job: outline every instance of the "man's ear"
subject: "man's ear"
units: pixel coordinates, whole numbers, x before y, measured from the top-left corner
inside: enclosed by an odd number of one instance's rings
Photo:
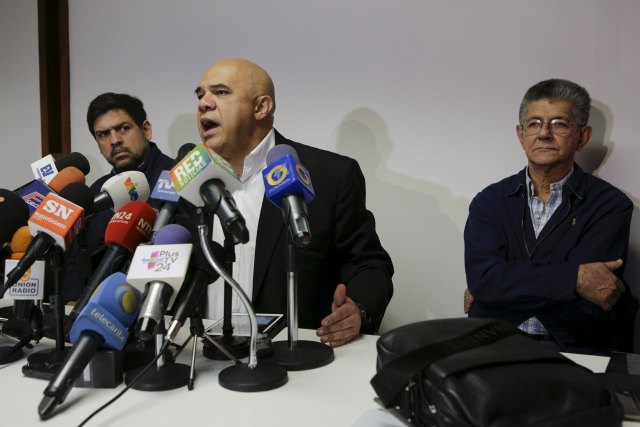
[[[271,115],[273,111],[273,107],[274,105],[273,100],[270,96],[264,95],[265,96],[260,96],[256,99],[255,106],[255,111],[254,113],[256,120],[261,120]]]
[[[586,146],[590,139],[592,134],[592,127],[588,125],[586,126],[585,126],[581,132],[580,137],[577,148],[576,147],[576,152],[580,151]]]
[[[152,137],[152,127],[151,123],[147,120],[146,119],[143,123],[143,131],[145,136],[145,140],[150,141]]]
[[[524,137],[522,127],[519,123],[516,127],[516,133],[522,149],[524,149]]]

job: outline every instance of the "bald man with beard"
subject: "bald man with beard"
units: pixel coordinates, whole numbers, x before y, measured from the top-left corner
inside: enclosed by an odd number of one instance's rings
[[[365,180],[357,162],[353,159],[286,139],[273,126],[276,107],[274,83],[268,73],[258,65],[244,59],[233,58],[220,61],[206,71],[195,91],[198,101],[198,126],[203,143],[211,150],[223,157],[234,169],[239,182],[232,194],[245,219],[251,238],[248,244],[236,246],[236,261],[233,266],[234,276],[250,297],[256,312],[287,313],[287,276],[285,266],[285,251],[288,231],[283,221],[282,212],[265,198],[262,170],[266,167],[267,154],[276,144],[286,144],[295,149],[301,162],[308,170],[312,180],[316,198],[308,204],[310,228],[313,236],[310,245],[300,249],[298,276],[299,327],[316,329],[320,341],[334,347],[340,346],[354,339],[361,333],[376,333],[393,292],[392,278],[393,266],[376,233],[374,216],[365,206]],[[214,319],[222,317],[222,286],[209,286],[209,317]],[[217,220],[213,232],[213,239],[221,243],[225,237]],[[241,309],[238,301],[234,301],[233,312]]]

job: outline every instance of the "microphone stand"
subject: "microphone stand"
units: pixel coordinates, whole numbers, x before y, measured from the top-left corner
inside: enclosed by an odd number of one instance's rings
[[[289,230],[287,241],[286,254],[287,280],[287,311],[288,341],[279,341],[273,342],[273,354],[262,359],[279,365],[290,371],[295,371],[312,369],[324,366],[334,361],[334,350],[329,346],[316,341],[298,340],[298,303],[297,299],[298,279],[298,266],[299,248],[294,244],[291,231]]]
[[[207,237],[208,231],[207,225],[200,223],[198,227],[199,239],[206,259],[211,266],[235,291],[243,303],[249,316],[251,333],[249,359],[247,364],[237,363],[221,371],[218,377],[219,383],[222,387],[236,391],[250,392],[271,390],[284,385],[288,379],[287,370],[275,364],[263,363],[258,365],[256,352],[258,333],[258,327],[255,313],[248,297],[238,283],[221,267],[213,256]]]
[[[176,389],[189,384],[190,380],[190,367],[184,364],[178,363],[172,360],[165,360],[165,355],[161,354],[155,366],[149,369],[138,379],[134,382],[132,382],[145,368],[146,366],[137,367],[130,370],[125,373],[125,384],[130,385],[133,389],[141,391],[160,391]],[[164,319],[158,324],[158,330],[155,341],[156,354],[157,356],[162,349],[166,332]]]
[[[225,360],[229,358],[228,353],[232,354],[236,358],[240,359],[249,356],[249,338],[233,335],[232,312],[232,287],[226,282],[224,282],[223,299],[223,317],[222,336],[212,337],[212,340],[219,344],[212,347],[206,340],[203,347],[203,355],[208,358],[216,360]],[[225,259],[225,269],[231,277],[232,276],[233,264],[236,260],[234,240],[227,230],[223,228],[225,237],[224,243]],[[220,350],[223,347],[226,351]]]
[[[29,315],[30,323],[28,327],[25,320],[16,320],[17,326],[20,332],[16,335],[20,338],[15,338],[11,335],[4,333],[1,334],[17,342],[12,346],[4,346],[0,347],[0,365],[11,363],[21,359],[24,355],[23,348],[26,347],[30,349],[34,347],[30,344],[31,340],[38,340],[43,337],[41,333],[42,317],[42,313],[39,308],[34,305],[30,300],[26,300],[31,304]]]
[[[23,374],[26,376],[36,377],[46,379],[51,379],[59,369],[71,347],[65,346],[65,338],[64,321],[65,311],[64,300],[62,292],[63,261],[63,252],[61,248],[56,245],[47,253],[47,261],[50,263],[52,275],[54,292],[50,295],[50,306],[53,307],[53,311],[55,326],[55,348],[40,351],[32,354],[27,358],[28,364],[23,367]]]

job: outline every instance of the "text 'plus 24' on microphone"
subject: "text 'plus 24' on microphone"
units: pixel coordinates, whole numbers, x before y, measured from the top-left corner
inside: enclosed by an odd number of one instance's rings
[[[139,310],[141,298],[139,291],[128,283],[123,273],[114,273],[102,282],[96,292],[82,311],[73,325],[70,332],[70,339],[73,346],[71,352],[60,369],[44,391],[44,396],[39,405],[38,410],[41,419],[45,420],[51,418],[57,405],[62,403],[85,368],[99,347],[121,351],[124,347],[128,338],[128,328],[135,319]]]
[[[71,321],[77,317],[101,282],[112,273],[120,271],[125,268],[126,263],[135,251],[138,245],[147,241],[155,220],[155,212],[150,205],[142,201],[133,201],[126,204],[112,216],[106,228],[104,241],[107,249],[102,259],[89,279],[87,285],[69,315]]]
[[[153,245],[141,245],[137,247],[132,259],[127,276],[127,281],[140,290],[144,291],[144,297],[135,330],[136,336],[144,341],[149,341],[154,338],[165,313],[174,301],[178,291],[185,279],[192,251],[191,236],[188,230],[179,224],[169,224],[159,230]]]
[[[291,146],[284,144],[277,144],[267,153],[267,167],[263,172],[263,178],[265,189],[265,196],[283,211],[284,221],[288,226],[296,246],[305,246],[311,242],[311,232],[308,219],[307,203],[313,200],[315,196],[309,173],[305,167],[299,161],[297,153]]]
[[[229,233],[235,244],[249,242],[249,233],[244,218],[237,208],[234,200],[229,191],[239,187],[240,183],[232,167],[222,157],[211,151],[203,144],[199,144],[169,171],[170,178],[176,190],[182,198],[197,206],[202,206],[214,212],[219,218],[223,228]]]
[[[59,195],[54,193],[49,193],[27,221],[31,234],[34,238],[15,268],[8,273],[3,292],[16,283],[36,260],[41,259],[53,246],[58,246],[64,251],[68,249],[75,240],[80,229],[83,225],[85,214],[91,212],[93,200],[90,190],[84,184],[74,183],[66,186]]]

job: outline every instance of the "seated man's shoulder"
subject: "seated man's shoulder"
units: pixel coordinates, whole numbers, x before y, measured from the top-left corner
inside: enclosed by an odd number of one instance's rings
[[[605,197],[609,203],[618,203],[624,205],[632,205],[633,203],[629,197],[624,192],[607,181],[591,174],[586,173],[583,175],[584,183],[584,191],[588,196],[599,197]]]
[[[343,155],[323,149],[292,141],[288,141],[286,143],[296,150],[301,161],[304,165],[305,160],[315,162],[329,162],[348,163],[355,160],[347,156]]]
[[[91,191],[94,195],[100,193],[103,185],[107,180],[113,176],[115,176],[111,173],[104,175],[96,180],[90,185],[90,189]]]

